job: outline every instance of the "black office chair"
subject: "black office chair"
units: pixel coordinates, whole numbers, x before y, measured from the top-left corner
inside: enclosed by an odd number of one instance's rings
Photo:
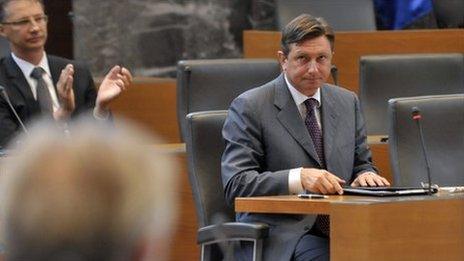
[[[254,255],[253,260],[261,260],[262,246],[262,239],[268,236],[268,226],[264,224],[254,224],[234,222],[234,211],[227,207],[225,202],[222,182],[221,177],[221,158],[225,143],[222,137],[222,128],[228,111],[223,110],[221,111],[210,111],[191,113],[187,115],[187,132],[186,141],[188,161],[189,178],[194,197],[199,226],[197,242],[201,245],[201,260],[233,260],[231,248],[234,242],[243,241],[249,241],[254,243]],[[222,249],[218,246],[223,245]]]
[[[214,110],[227,110],[233,99],[246,90],[259,86],[277,77],[280,73],[280,65],[276,59],[216,59],[212,60],[187,60],[178,62],[177,77],[177,113],[182,141],[186,136],[186,125],[185,118],[188,113],[192,112]]]
[[[442,186],[464,186],[464,94],[426,96],[391,99],[388,105],[388,113],[390,121],[389,138],[390,157],[393,174],[394,185],[405,186],[420,186],[420,182],[427,182],[427,172],[425,160],[422,150],[418,127],[411,117],[413,107],[419,108],[422,116],[421,121],[425,145],[430,164],[432,183]]]
[[[433,8],[434,12],[437,22],[439,28],[464,28],[464,0],[432,0]]]
[[[397,97],[407,97],[429,95],[438,95],[460,93],[464,93],[464,55],[461,53],[445,53],[441,54],[414,54],[392,55],[378,55],[362,56],[360,59],[360,100],[366,120],[367,131],[368,135],[386,135],[388,131],[387,114],[388,100]]]
[[[278,24],[278,28],[281,30],[289,22],[302,13],[307,13],[317,17],[323,17],[332,27],[336,31],[375,31],[376,29],[375,13],[374,9],[373,0],[276,0],[276,12]]]

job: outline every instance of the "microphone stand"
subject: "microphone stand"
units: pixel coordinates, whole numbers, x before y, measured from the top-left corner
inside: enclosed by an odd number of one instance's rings
[[[0,92],[6,101],[10,109],[13,113],[15,117],[19,123],[22,129],[27,135],[29,134],[27,130],[27,129],[19,116],[16,111],[12,104],[6,91],[4,87],[2,86],[0,86]]]
[[[428,195],[432,195],[432,189],[430,167],[429,160],[426,151],[425,143],[424,139],[422,126],[420,121],[421,119],[421,115],[420,111],[418,107],[413,107],[412,110],[412,117],[418,126],[420,139],[423,156],[425,160],[427,172],[428,186]]]

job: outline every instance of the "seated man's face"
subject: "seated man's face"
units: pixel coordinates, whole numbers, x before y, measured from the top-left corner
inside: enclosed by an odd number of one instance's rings
[[[5,7],[5,17],[0,27],[0,33],[10,41],[13,52],[20,51],[43,50],[47,37],[47,19],[44,13],[42,6],[39,2],[32,0],[19,0],[9,2]]]
[[[307,96],[312,96],[326,81],[330,75],[332,52],[329,40],[324,35],[316,38],[303,41],[299,43],[294,43],[290,45],[290,53],[286,56],[281,52],[279,52],[279,58],[282,68],[286,74],[288,79],[296,89]]]

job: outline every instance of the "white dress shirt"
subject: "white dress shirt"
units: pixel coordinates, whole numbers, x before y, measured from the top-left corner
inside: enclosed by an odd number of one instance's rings
[[[11,53],[14,60],[17,64],[25,77],[31,89],[31,91],[35,99],[37,100],[37,81],[31,77],[32,70],[36,67],[40,67],[45,70],[45,74],[43,74],[43,78],[47,86],[51,96],[53,108],[53,111],[56,112],[60,108],[60,104],[57,95],[56,90],[53,83],[46,53],[44,52],[43,56],[41,60],[38,65],[34,65],[18,57],[13,53]],[[102,115],[98,114],[95,107],[93,111],[93,115],[97,120],[101,120],[103,121],[109,119],[109,113]]]
[[[53,110],[54,112],[58,110],[60,106],[51,75],[47,57],[45,51],[41,60],[38,65],[35,65],[18,57],[13,53],[11,53],[14,60],[19,67],[26,79],[31,89],[31,91],[35,99],[37,100],[37,80],[31,77],[32,70],[36,67],[40,67],[46,72],[43,74],[43,78],[48,88],[52,100]]]

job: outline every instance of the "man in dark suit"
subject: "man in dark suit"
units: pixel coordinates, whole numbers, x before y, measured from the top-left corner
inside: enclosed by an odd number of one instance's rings
[[[356,94],[342,88],[325,83],[330,74],[331,62],[333,54],[334,35],[332,30],[323,19],[302,14],[289,23],[282,31],[281,50],[277,53],[284,73],[273,81],[244,93],[232,102],[223,130],[226,146],[222,160],[222,176],[226,200],[232,206],[236,197],[284,195],[306,192],[325,194],[343,194],[342,185],[347,184],[354,186],[382,186],[389,185],[388,181],[377,174],[371,160],[371,153],[367,144],[364,122]],[[270,234],[264,245],[264,260],[329,260],[329,221],[327,216],[275,215],[240,213],[236,217],[239,222],[263,222],[270,225]],[[248,247],[243,247],[243,254],[247,254]]]
[[[44,48],[47,38],[47,25],[48,19],[44,12],[44,7],[41,0],[1,0],[0,5],[0,34],[8,39],[12,53],[0,60],[0,83],[4,88],[12,104],[22,121],[27,122],[39,116],[48,117],[65,126],[67,121],[79,114],[93,109],[93,115],[98,119],[108,119],[110,103],[125,89],[130,85],[132,77],[128,70],[119,66],[113,67],[103,80],[97,92],[91,75],[88,69],[84,66],[63,58],[47,55]],[[9,107],[5,95],[0,95],[0,147],[5,145],[21,128],[20,124]]]

